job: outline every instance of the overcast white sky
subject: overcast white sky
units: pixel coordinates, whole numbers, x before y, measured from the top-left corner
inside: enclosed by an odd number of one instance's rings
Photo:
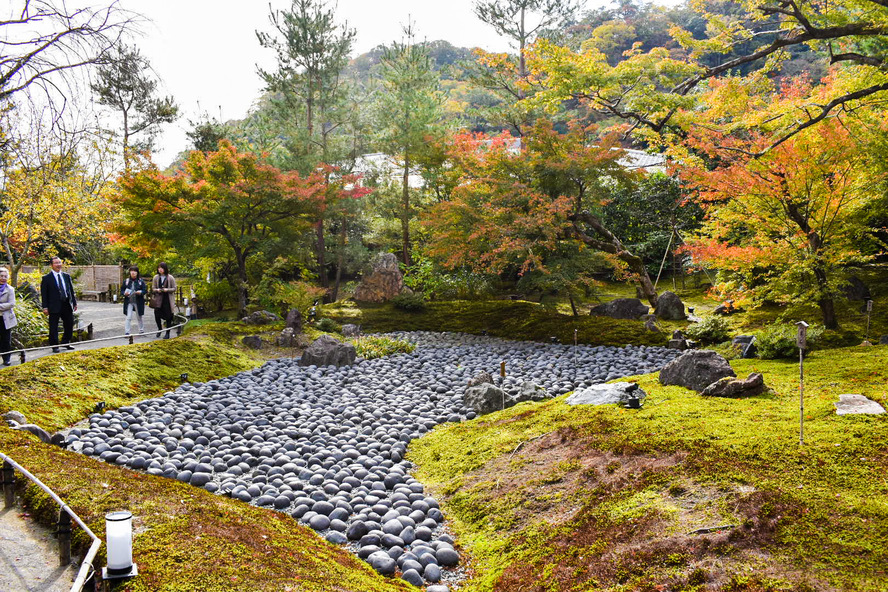
[[[165,167],[186,145],[185,132],[188,118],[194,120],[203,110],[224,120],[242,118],[259,95],[263,85],[256,72],[257,62],[267,69],[274,69],[274,59],[271,51],[259,47],[255,30],[270,31],[268,0],[122,0],[122,6],[142,14],[152,21],[144,25],[144,36],[135,40],[164,82],[165,93],[173,95],[184,113],[176,123],[167,126],[158,143],[157,163]],[[472,11],[472,0],[338,0],[337,15],[357,31],[355,55],[401,37],[401,27],[410,16],[415,23],[419,38],[431,40],[444,39],[458,46],[472,47],[479,46],[490,51],[506,51],[509,43],[476,18]],[[271,0],[271,7],[282,9],[290,5],[289,0]],[[587,0],[586,8],[611,4],[606,0]]]

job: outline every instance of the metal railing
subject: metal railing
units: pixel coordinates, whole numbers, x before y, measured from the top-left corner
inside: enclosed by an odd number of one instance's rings
[[[102,542],[91,530],[61,498],[35,476],[2,452],[0,452],[0,460],[2,460],[2,484],[6,508],[11,508],[15,504],[14,473],[17,470],[54,500],[60,507],[58,523],[59,550],[60,566],[66,566],[70,563],[71,551],[71,519],[93,540],[81,563],[77,576],[72,585],[70,592],[81,592],[85,584],[94,578],[95,572],[93,562]]]
[[[134,342],[134,338],[148,336],[152,334],[168,333],[175,330],[177,336],[181,335],[184,328],[191,319],[179,313],[175,313],[173,317],[178,317],[182,322],[164,329],[147,331],[141,333],[92,339],[86,341],[74,342],[81,344],[102,342],[116,340],[127,339],[131,346]],[[27,353],[45,350],[58,349],[68,346],[74,347],[72,344],[58,344],[11,350],[3,355],[19,355],[20,364],[24,364],[27,360]]]

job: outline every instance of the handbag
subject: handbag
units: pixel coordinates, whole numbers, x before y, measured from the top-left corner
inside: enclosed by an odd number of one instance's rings
[[[157,309],[161,308],[163,299],[163,293],[159,292],[152,292],[148,303],[149,307],[153,309]]]

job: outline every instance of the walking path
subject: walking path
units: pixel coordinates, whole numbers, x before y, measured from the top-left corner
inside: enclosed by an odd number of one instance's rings
[[[122,304],[116,303],[88,302],[78,302],[78,310],[80,326],[84,327],[93,324],[93,340],[104,339],[101,341],[84,341],[71,344],[76,350],[87,350],[120,345],[127,345],[130,338],[123,336],[125,319],[122,313]],[[162,334],[157,338],[156,327],[152,309],[145,308],[144,327],[148,334],[133,337],[135,343],[142,343],[164,338]],[[26,352],[26,362],[53,354],[51,348],[45,348],[39,350]],[[13,366],[19,364],[21,359],[15,353],[12,357]],[[138,331],[138,327],[133,319],[133,332]],[[115,337],[115,339],[103,340],[110,337]],[[175,329],[170,335],[175,336]],[[61,352],[68,351],[62,348]]]
[[[37,524],[21,511],[20,507],[14,507],[0,511],[0,589],[4,592],[66,592],[70,590],[77,573],[78,565],[59,566],[58,545],[50,529]]]

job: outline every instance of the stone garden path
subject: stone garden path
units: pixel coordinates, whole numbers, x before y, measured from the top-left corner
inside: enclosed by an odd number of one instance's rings
[[[67,592],[71,587],[78,569],[77,565],[59,567],[57,542],[49,529],[37,524],[21,511],[21,507],[14,507],[0,511],[0,589],[4,592]]]

